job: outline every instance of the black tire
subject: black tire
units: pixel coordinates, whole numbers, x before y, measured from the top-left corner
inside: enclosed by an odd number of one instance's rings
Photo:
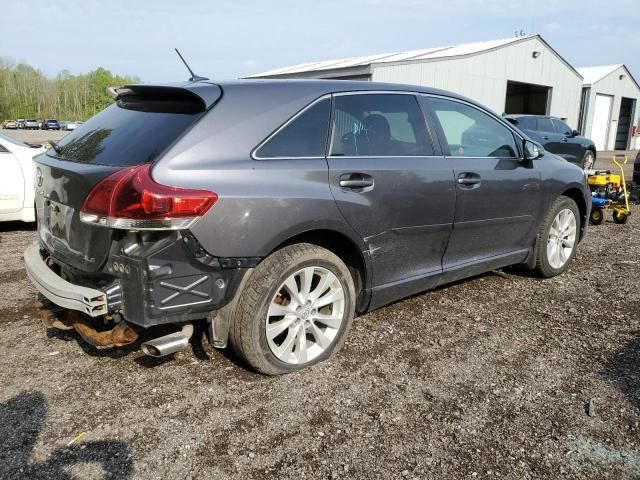
[[[567,269],[575,255],[577,245],[580,233],[581,223],[579,210],[575,200],[565,196],[560,196],[555,200],[544,219],[539,229],[538,233],[539,243],[537,251],[535,272],[540,276],[546,278],[550,278],[561,274]],[[551,227],[557,215],[564,209],[570,210],[574,215],[576,222],[576,227],[575,238],[572,251],[563,265],[559,268],[555,268],[549,263],[549,259],[547,255],[547,244],[549,237]]]
[[[293,372],[327,359],[344,345],[354,315],[356,295],[353,278],[344,262],[333,253],[315,245],[302,243],[287,246],[275,252],[259,263],[245,283],[231,317],[229,337],[229,343],[236,354],[257,371],[269,375],[275,375]],[[300,364],[293,364],[282,361],[270,350],[266,335],[267,313],[272,300],[285,280],[302,268],[312,266],[329,270],[339,281],[344,292],[344,310],[342,322],[332,342],[320,355],[308,362]]]
[[[591,150],[587,150],[584,154],[582,161],[582,168],[585,169],[591,169],[594,167],[595,163],[595,155]]]
[[[627,213],[616,211],[614,209],[613,215],[613,219],[616,224],[625,224],[629,218],[629,214]]]
[[[604,213],[602,209],[603,208],[597,208],[597,207],[592,209],[590,216],[590,223],[593,225],[599,225],[603,223],[604,219]]]

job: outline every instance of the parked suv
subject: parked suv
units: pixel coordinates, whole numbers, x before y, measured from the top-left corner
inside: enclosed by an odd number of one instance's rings
[[[595,164],[597,151],[593,141],[580,135],[578,131],[570,128],[564,120],[555,117],[531,115],[506,115],[506,119],[515,125],[529,137],[544,146],[545,150],[553,153],[585,169],[592,169]]]
[[[34,119],[25,119],[23,128],[29,130],[36,130],[40,129],[40,125],[41,125],[39,121]]]
[[[231,346],[251,367],[268,374],[286,373],[325,359],[343,345],[353,316],[436,286],[509,265],[522,263],[547,278],[565,272],[585,231],[591,201],[582,170],[541,149],[505,120],[472,101],[448,92],[404,85],[342,81],[255,80],[217,84],[201,81],[177,85],[133,85],[116,90],[118,100],[36,159],[38,242],[25,252],[27,273],[39,291],[53,303],[68,310],[61,319],[46,311],[43,315],[47,325],[76,329],[87,340],[102,347],[132,343],[141,330],[167,324],[181,326],[181,331],[142,343],[143,352],[157,357],[187,347],[194,321],[207,319],[212,343],[217,347]]]
[[[61,128],[60,124],[58,120],[52,119],[48,119],[42,122],[41,129],[44,130],[60,130]]]

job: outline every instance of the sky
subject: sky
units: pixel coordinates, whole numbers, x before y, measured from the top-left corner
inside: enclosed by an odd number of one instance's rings
[[[72,2],[65,0],[3,0],[0,17],[0,56],[28,63],[52,77],[65,68],[72,73],[84,73],[100,66],[118,74],[136,75],[144,82],[177,81],[188,78],[187,72],[172,49],[177,46],[197,74],[214,79],[231,79],[298,63],[513,37],[515,31],[539,34],[575,67],[624,63],[640,83],[640,0],[539,0],[534,2],[518,0],[275,0],[268,1],[250,0],[151,0],[83,0]]]

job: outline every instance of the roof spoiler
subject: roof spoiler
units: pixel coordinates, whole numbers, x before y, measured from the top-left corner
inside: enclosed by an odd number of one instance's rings
[[[124,98],[128,96],[136,96],[179,99],[195,101],[201,102],[204,110],[208,109],[215,104],[222,94],[222,90],[218,85],[208,82],[191,82],[183,85],[136,85],[112,86],[107,88],[107,93],[116,101]]]

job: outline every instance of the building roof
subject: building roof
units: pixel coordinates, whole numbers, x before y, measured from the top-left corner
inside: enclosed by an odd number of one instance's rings
[[[411,61],[422,61],[446,59],[473,55],[492,50],[533,38],[537,38],[550,48],[568,67],[578,74],[576,70],[554,50],[538,35],[530,35],[526,36],[501,39],[422,49],[364,56],[305,63],[272,70],[252,75],[247,78],[255,78],[282,75],[291,75],[301,73],[357,67],[364,67],[376,64]]]
[[[577,68],[578,72],[584,77],[583,85],[591,85],[599,81],[613,72],[619,68],[625,66],[622,64],[617,64],[615,65],[606,65],[585,67],[581,67]]]

